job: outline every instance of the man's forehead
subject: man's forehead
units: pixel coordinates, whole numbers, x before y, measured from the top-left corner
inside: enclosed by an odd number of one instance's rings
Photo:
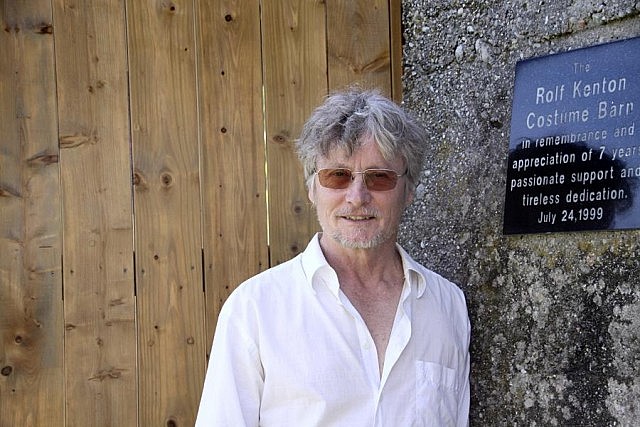
[[[385,158],[379,148],[375,141],[369,140],[353,147],[335,146],[325,155],[318,157],[317,164],[347,165],[355,160],[358,160],[373,163],[369,166],[387,166],[397,164],[404,164],[403,159],[399,155],[389,159]]]

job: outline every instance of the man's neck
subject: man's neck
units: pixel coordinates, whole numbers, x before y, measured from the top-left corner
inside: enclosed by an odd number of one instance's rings
[[[320,243],[324,255],[328,262],[337,273],[339,279],[360,282],[364,284],[369,284],[387,282],[395,282],[402,277],[402,262],[394,240],[387,241],[373,248],[363,249],[355,249],[342,246],[333,242],[329,242],[321,238]]]

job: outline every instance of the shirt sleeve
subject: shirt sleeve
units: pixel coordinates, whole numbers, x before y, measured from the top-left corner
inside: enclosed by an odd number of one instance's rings
[[[229,299],[220,313],[217,324],[201,399],[195,425],[197,427],[239,426],[254,427],[259,426],[259,416],[260,404],[263,386],[263,374],[256,344],[247,332],[247,319],[242,310],[234,310]]]
[[[460,381],[461,386],[459,389],[458,404],[457,425],[460,427],[467,427],[469,423],[470,393],[470,355],[469,350],[471,329],[470,327],[470,323],[467,316],[465,340],[465,356],[459,370],[461,374]]]

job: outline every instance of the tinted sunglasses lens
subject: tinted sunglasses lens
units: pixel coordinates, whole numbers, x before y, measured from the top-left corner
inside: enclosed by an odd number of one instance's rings
[[[336,189],[344,189],[348,187],[351,182],[352,178],[352,174],[350,170],[346,169],[322,169],[318,171],[319,182],[322,186],[327,188]]]
[[[372,169],[364,172],[364,177],[366,185],[369,190],[378,191],[385,191],[393,189],[395,187],[397,180],[397,175],[394,171],[386,170],[380,170]]]

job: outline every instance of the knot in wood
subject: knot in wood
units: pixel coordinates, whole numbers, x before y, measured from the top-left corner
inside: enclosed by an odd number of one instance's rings
[[[166,187],[170,187],[173,183],[173,178],[171,174],[167,173],[163,173],[161,176],[161,180],[163,185]]]
[[[52,34],[53,32],[53,25],[49,23],[42,23],[37,26],[36,31],[39,34]]]
[[[174,2],[168,1],[170,2],[163,2],[163,5],[162,3],[161,7],[166,10],[170,13],[172,14],[176,13],[177,9],[177,8]]]
[[[284,144],[287,142],[287,138],[284,135],[280,134],[277,134],[272,137],[273,142],[274,142],[278,144]]]
[[[26,161],[30,166],[46,166],[51,164],[58,163],[60,157],[56,154],[42,154],[31,157]]]

